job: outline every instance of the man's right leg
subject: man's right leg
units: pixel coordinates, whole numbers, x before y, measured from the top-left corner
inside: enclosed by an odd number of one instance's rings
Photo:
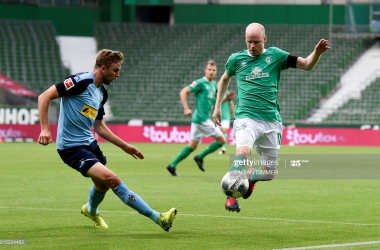
[[[99,214],[98,209],[99,204],[103,201],[104,198],[106,193],[109,189],[109,187],[95,178],[92,178],[94,184],[92,186],[90,190],[89,196],[88,203],[82,206],[81,211],[81,213],[93,220],[95,227],[100,228],[108,228],[108,226],[103,219]]]
[[[246,129],[247,124],[240,121],[238,119],[234,124],[236,145],[237,151],[229,171],[244,171],[245,167],[244,160],[247,160],[251,153],[254,142],[256,136],[248,129]],[[231,211],[235,211],[239,212],[241,209],[237,199],[228,196],[225,205],[226,210]],[[250,184],[250,188],[247,192],[252,192],[255,184]]]
[[[89,199],[87,204],[87,208],[89,212],[93,215],[97,214],[98,212],[98,207],[104,198],[106,193],[109,189],[109,187],[103,183],[99,181],[94,178],[92,178],[93,184],[90,190]]]
[[[200,140],[203,138],[203,134],[201,130],[199,125],[194,123],[191,123],[191,135],[189,145],[184,148],[173,161],[165,168],[174,176],[179,176],[176,172],[176,167],[178,163],[184,159],[192,152],[196,149],[198,145]]]
[[[113,190],[113,191],[124,203],[140,213],[141,214],[149,218],[162,227],[165,231],[169,231],[176,214],[176,211],[173,207],[169,212],[161,214],[151,209],[149,205],[135,193],[129,190],[127,187],[118,176],[99,162],[98,162],[89,169],[86,174],[93,179],[97,181],[101,182]]]
[[[176,172],[176,167],[178,164],[180,162],[189,156],[191,152],[193,152],[197,147],[199,142],[195,140],[191,140],[189,144],[181,151],[180,152],[176,158],[167,166],[167,170],[174,176],[178,176],[178,174]]]

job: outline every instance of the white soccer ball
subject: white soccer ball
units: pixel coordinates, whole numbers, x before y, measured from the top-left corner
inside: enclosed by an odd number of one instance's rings
[[[230,197],[237,198],[239,198],[245,195],[249,188],[249,182],[247,176],[242,172],[235,170],[236,171],[231,171],[226,174],[225,175],[222,179],[221,183],[221,187],[224,194]]]

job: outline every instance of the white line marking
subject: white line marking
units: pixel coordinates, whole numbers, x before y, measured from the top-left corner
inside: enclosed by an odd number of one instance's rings
[[[279,221],[299,222],[312,223],[338,224],[348,225],[365,226],[380,226],[380,224],[367,224],[361,223],[339,222],[322,221],[304,220],[287,219],[275,218],[255,217],[233,216],[209,215],[191,214],[184,214],[180,213],[177,215],[186,216],[192,216],[197,217],[195,216],[204,217],[223,218],[244,219],[268,220]],[[59,211],[79,211],[80,209],[63,209],[41,208],[19,207],[0,207],[0,209],[21,209],[38,210]],[[106,211],[102,210],[101,213],[122,213],[133,214],[138,212],[116,211]]]
[[[349,243],[342,244],[328,245],[315,246],[303,247],[291,248],[273,249],[276,250],[299,250],[312,249],[329,248],[337,247],[348,246],[366,245],[373,244],[380,244],[380,241],[370,241],[372,242],[367,242]]]

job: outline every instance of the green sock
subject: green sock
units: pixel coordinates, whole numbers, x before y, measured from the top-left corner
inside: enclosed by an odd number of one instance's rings
[[[209,154],[215,151],[223,145],[220,142],[216,141],[214,142],[207,147],[203,152],[198,155],[199,159],[203,160],[204,157]]]
[[[234,170],[243,171],[245,167],[245,164],[243,164],[243,161],[248,159],[243,155],[236,155],[232,164],[230,168],[230,171],[236,171]]]
[[[260,166],[257,170],[250,174],[249,181],[254,184],[255,183],[259,181],[270,181],[270,179],[265,179],[262,174],[262,170]]]
[[[171,164],[175,169],[176,167],[176,165],[181,161],[187,157],[190,153],[194,151],[192,148],[187,145],[178,155],[173,161]]]
[[[227,133],[222,134],[224,135],[226,142],[226,143],[221,146],[224,148],[226,148],[228,140],[228,136]]]

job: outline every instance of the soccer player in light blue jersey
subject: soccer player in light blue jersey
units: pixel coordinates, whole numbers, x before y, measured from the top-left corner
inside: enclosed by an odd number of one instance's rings
[[[38,97],[38,102],[41,130],[38,143],[46,145],[52,142],[52,138],[48,121],[48,107],[51,100],[61,97],[57,137],[57,150],[62,160],[68,165],[79,172],[85,177],[90,177],[93,182],[87,203],[81,207],[81,213],[90,218],[97,228],[109,228],[98,212],[98,207],[104,198],[106,193],[110,189],[127,205],[153,221],[166,231],[170,230],[173,221],[177,212],[175,208],[171,208],[167,213],[159,213],[155,211],[135,193],[128,189],[124,182],[114,173],[106,167],[107,160],[100,149],[91,131],[91,126],[98,135],[117,146],[136,159],[144,159],[144,155],[135,147],[126,143],[117,136],[103,123],[104,105],[108,98],[107,90],[104,85],[109,85],[120,76],[120,70],[124,58],[121,52],[104,49],[99,51],[93,71],[69,76],[52,86]]]

